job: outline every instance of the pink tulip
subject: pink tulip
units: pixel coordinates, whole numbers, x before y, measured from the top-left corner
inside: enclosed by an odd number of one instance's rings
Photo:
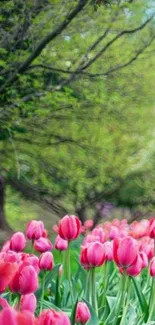
[[[153,277],[155,277],[155,257],[153,257],[150,264],[150,275]]]
[[[20,310],[23,311],[28,311],[34,314],[35,311],[37,306],[37,300],[34,294],[32,293],[30,294],[29,294],[21,296],[20,303]]]
[[[119,266],[125,268],[131,266],[136,262],[138,255],[138,244],[136,240],[128,236],[122,239],[118,238],[115,238],[113,244],[113,254],[115,263]]]
[[[99,241],[102,243],[104,243],[106,240],[106,236],[104,230],[100,227],[96,227],[98,228],[94,228],[92,232],[92,235],[98,236],[99,237]]]
[[[89,219],[84,222],[84,227],[87,229],[89,229],[93,227],[94,223],[95,222],[91,219]]]
[[[33,317],[32,313],[30,313],[26,311],[22,312],[18,312],[14,309],[10,307],[8,308],[4,308],[0,313],[0,325],[37,325],[37,320]]]
[[[90,311],[89,310],[86,304],[87,303],[81,302],[80,301],[77,305],[76,314],[75,318],[77,323],[86,324],[86,323],[91,317]]]
[[[52,309],[48,310],[44,310],[40,315],[38,325],[45,325],[49,324],[54,325],[70,325],[70,321],[67,315],[63,312],[59,312]]]
[[[108,241],[104,243],[104,247],[105,259],[107,261],[112,261],[113,259],[113,242],[112,241]]]
[[[70,241],[71,240],[75,240],[79,235],[80,234],[81,222],[76,216],[72,215],[65,215],[61,220],[59,224],[59,236],[63,239]]]
[[[35,240],[34,245],[35,250],[41,253],[45,252],[50,251],[52,250],[53,246],[49,239],[42,237],[41,237],[37,240]]]
[[[16,234],[15,232],[11,238],[10,243],[10,249],[16,252],[20,252],[23,251],[26,245],[26,241],[25,236],[22,232],[16,232]]]
[[[140,252],[140,254],[139,254],[142,260],[142,268],[146,268],[148,265],[148,258],[145,252]]]
[[[92,242],[98,242],[96,241],[100,242],[100,237],[95,235],[91,233],[90,233],[84,238],[83,243],[82,245],[84,246],[88,246],[86,245]]]
[[[111,240],[115,238],[119,237],[120,233],[120,230],[115,226],[111,226],[111,228],[109,234],[109,239],[111,239]]]
[[[26,266],[25,267],[24,262],[19,268],[11,282],[10,281],[9,287],[12,292],[16,292],[22,294],[22,295],[29,294],[35,292],[38,288],[38,277],[36,272],[33,266],[30,265]]]
[[[53,266],[54,266],[53,255],[51,252],[46,252],[42,254],[39,259],[39,266],[41,270],[52,270]]]
[[[149,235],[151,238],[155,238],[155,218],[152,218],[150,221],[149,234]]]
[[[88,245],[90,246],[82,247],[82,248],[80,256],[80,262],[85,266],[92,267],[96,267],[100,266],[104,263],[105,259],[104,246],[99,242],[93,242]]]
[[[135,276],[139,275],[142,270],[143,266],[143,262],[139,254],[136,261],[132,266],[126,268],[126,271],[129,276]]]
[[[8,252],[6,251],[10,250],[10,240],[7,240],[2,247],[1,252]]]
[[[58,234],[59,230],[59,227],[56,223],[52,228],[53,232],[54,232]]]
[[[58,235],[57,236],[55,240],[55,245],[54,245],[56,249],[61,251],[66,250],[67,250],[68,246],[68,241],[63,239]]]
[[[22,261],[23,261],[25,266],[31,265],[32,266],[33,266],[37,274],[39,274],[40,270],[39,265],[39,258],[36,256],[32,254],[24,254],[22,257]]]
[[[27,226],[26,233],[27,238],[31,240],[36,240],[43,236],[44,230],[44,225],[42,221],[39,221],[33,220],[29,222]]]

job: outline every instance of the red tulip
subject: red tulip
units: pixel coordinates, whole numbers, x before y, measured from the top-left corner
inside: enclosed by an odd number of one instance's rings
[[[11,238],[10,243],[10,249],[16,252],[20,252],[24,250],[26,243],[25,235],[21,232],[16,232],[16,234],[15,232]]]
[[[68,241],[63,239],[58,235],[57,236],[55,240],[55,245],[54,245],[56,249],[61,251],[66,250],[67,250],[68,246]]]
[[[19,268],[19,269],[17,272],[9,285],[9,287],[12,292],[16,292],[22,294],[22,295],[29,294],[35,292],[38,288],[38,277],[36,272],[33,266],[30,265],[26,266],[25,267],[24,262]]]
[[[61,238],[69,241],[71,240],[75,240],[79,235],[80,234],[81,222],[76,216],[72,215],[65,215],[61,220],[59,224],[59,234]]]
[[[155,277],[155,257],[153,257],[150,264],[150,275],[153,277]]]
[[[42,237],[37,240],[35,240],[34,245],[35,250],[41,253],[45,252],[50,251],[52,250],[53,246],[49,239]]]
[[[6,288],[9,284],[13,278],[18,269],[18,267],[17,263],[15,263],[5,262],[4,260],[0,259],[0,292],[4,292]]]
[[[126,273],[130,276],[135,276],[139,275],[142,270],[143,266],[143,262],[139,254],[136,261],[132,266],[126,268]]]
[[[63,312],[58,312],[54,310],[50,309],[51,310],[46,310],[41,313],[39,319],[38,325],[45,325],[49,324],[54,325],[70,325],[70,321],[67,315]]]
[[[39,221],[33,220],[29,222],[27,226],[26,233],[27,238],[31,240],[36,240],[43,236],[44,230],[44,225],[42,221]]]
[[[77,323],[86,324],[86,322],[90,319],[91,315],[89,310],[87,306],[84,302],[79,302],[77,305],[76,313],[76,317],[75,318]]]
[[[104,246],[99,242],[93,242],[88,245],[90,246],[82,247],[80,258],[80,262],[85,266],[92,267],[96,267],[100,266],[104,263],[105,259]]]
[[[51,252],[47,252],[43,253],[40,257],[39,262],[39,266],[41,270],[52,270],[53,266],[54,266],[53,255]]]
[[[20,310],[23,311],[28,311],[32,313],[34,313],[36,309],[37,305],[37,301],[35,296],[32,292],[31,294],[29,294],[21,296],[20,303]]]
[[[136,262],[138,255],[138,244],[136,240],[128,236],[129,237],[122,238],[124,239],[116,238],[114,239],[113,250],[114,261],[115,261],[118,266],[125,268],[131,266]]]

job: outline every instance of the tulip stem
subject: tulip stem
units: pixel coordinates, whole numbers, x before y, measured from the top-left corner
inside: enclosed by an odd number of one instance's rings
[[[98,316],[98,310],[97,301],[96,286],[96,278],[95,267],[93,267],[92,270],[92,305],[95,311],[96,311],[96,315]]]
[[[41,312],[43,308],[44,292],[45,292],[45,285],[46,271],[45,271],[43,275],[42,284],[42,293],[41,298],[40,311]]]
[[[104,282],[104,287],[103,291],[104,289],[102,300],[102,307],[104,307],[105,303],[106,296],[107,282],[106,276],[107,274],[107,265],[108,267],[107,262],[105,262],[104,267],[104,280],[103,278]]]
[[[122,318],[120,324],[120,325],[124,325],[125,320],[128,309],[130,299],[131,285],[130,280],[130,276],[128,279],[128,283],[126,280],[126,287],[127,295],[125,308],[123,308],[123,313]]]
[[[149,317],[148,321],[150,321],[154,312],[154,308],[155,294],[155,282],[153,277],[152,279],[152,284],[150,296],[149,303],[150,309],[149,313]]]
[[[31,254],[35,253],[34,252],[34,240],[32,240],[31,245]]]
[[[66,262],[67,272],[67,276],[69,284],[69,286],[71,297],[72,302],[74,305],[74,298],[72,288],[71,276],[70,263],[70,242],[68,242],[68,248],[66,252]]]

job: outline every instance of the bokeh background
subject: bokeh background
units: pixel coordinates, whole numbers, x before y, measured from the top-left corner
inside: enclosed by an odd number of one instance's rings
[[[128,1],[45,0],[27,1],[1,0],[0,7],[0,200],[0,217],[1,239],[9,229],[24,230],[27,222],[32,219],[43,219],[48,230],[66,213],[78,215],[82,221],[88,218],[93,218],[95,223],[108,218],[122,218],[126,217],[130,220],[152,216],[155,212],[155,40],[155,2],[146,0]]]

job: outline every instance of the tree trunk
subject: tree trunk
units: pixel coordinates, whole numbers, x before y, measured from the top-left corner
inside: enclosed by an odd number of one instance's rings
[[[5,217],[4,207],[5,201],[5,184],[4,179],[2,175],[0,175],[0,229],[5,230],[11,230],[11,229],[7,223]]]
[[[83,205],[81,205],[78,209],[77,207],[76,213],[83,225],[84,222],[84,220],[85,222],[87,218],[86,213],[86,207]]]

